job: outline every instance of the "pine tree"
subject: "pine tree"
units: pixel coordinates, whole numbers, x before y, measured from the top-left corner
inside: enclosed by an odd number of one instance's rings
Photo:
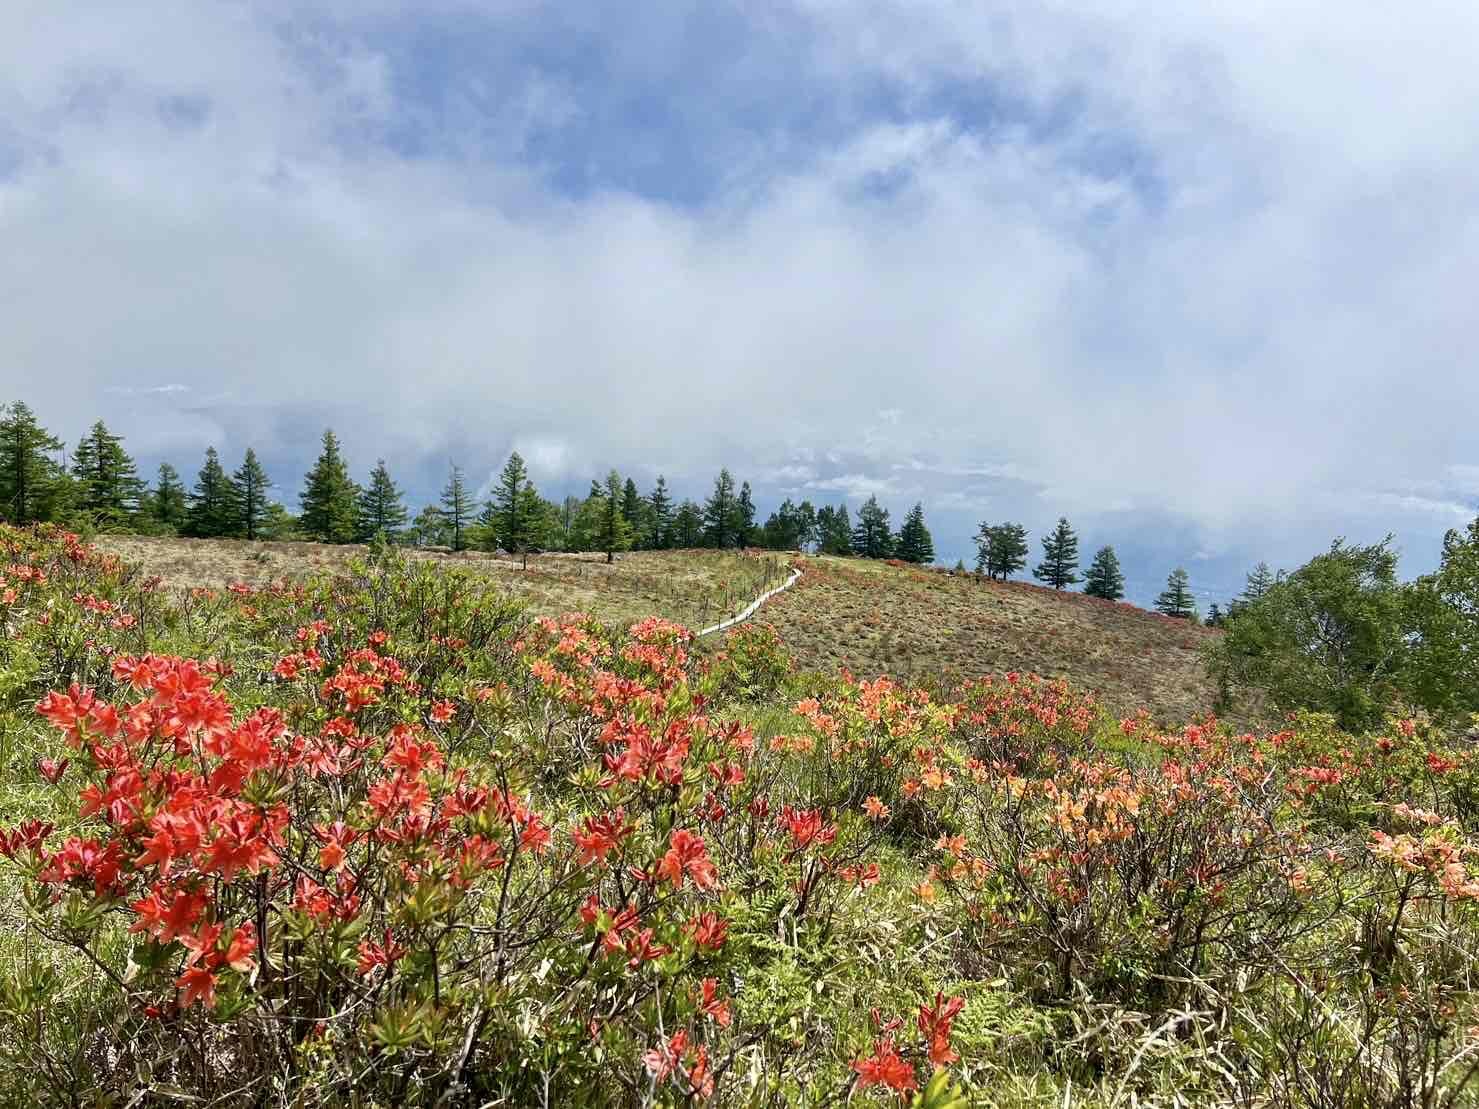
[[[300,527],[309,538],[328,543],[346,543],[354,540],[357,527],[359,489],[350,476],[337,438],[330,429],[323,434],[321,454],[305,479],[305,488],[300,497]]]
[[[870,497],[859,510],[857,523],[852,532],[852,552],[860,557],[876,559],[890,557],[892,545],[888,511],[880,506],[875,495]]]
[[[1251,604],[1262,598],[1276,582],[1276,577],[1266,562],[1260,561],[1252,571],[1247,575],[1245,588],[1241,598],[1244,603]]]
[[[681,504],[674,516],[671,532],[670,545],[682,549],[689,549],[699,546],[703,539],[704,516],[703,511],[698,504],[686,498]]]
[[[897,556],[907,562],[919,564],[933,563],[935,556],[932,538],[924,522],[922,503],[917,503],[907,515],[898,535],[895,545]]]
[[[756,509],[749,484],[746,480],[742,485],[735,503],[735,511],[733,529],[737,548],[745,548],[754,545],[756,534]]]
[[[384,459],[379,459],[371,474],[369,483],[359,495],[357,506],[356,542],[369,542],[382,534],[390,542],[394,543],[408,522],[408,513],[402,499],[402,494],[389,473]]]
[[[472,501],[467,491],[460,466],[451,465],[449,479],[441,494],[440,505],[445,527],[452,549],[457,552],[466,548],[465,534],[472,510]]]
[[[1059,590],[1079,580],[1076,574],[1078,566],[1078,539],[1066,518],[1060,518],[1053,532],[1041,539],[1045,555],[1034,571],[1034,576]]]
[[[663,549],[670,545],[673,520],[673,511],[672,500],[666,485],[664,476],[660,474],[657,478],[654,488],[647,500],[648,540],[649,549]]]
[[[138,478],[134,460],[123,450],[121,437],[110,433],[103,421],[98,420],[80,441],[73,457],[72,472],[76,481],[77,507],[93,515],[98,521],[117,525],[137,513],[144,485]]]
[[[261,538],[268,515],[268,503],[266,493],[271,483],[252,449],[248,448],[241,466],[230,480],[230,533],[253,541]]]
[[[614,469],[609,472],[604,490],[599,494],[603,499],[601,518],[601,549],[605,551],[607,564],[614,562],[614,552],[630,549],[632,535],[631,526],[622,510],[623,498],[623,486],[619,474]]]
[[[221,464],[216,449],[212,446],[206,450],[205,460],[189,498],[189,502],[183,531],[185,535],[200,538],[219,538],[230,534],[232,522],[233,502],[230,480]]]
[[[1085,594],[1107,600],[1118,601],[1124,597],[1124,579],[1117,556],[1112,546],[1104,546],[1097,551],[1085,577]]]
[[[733,479],[727,469],[722,469],[715,481],[714,490],[703,509],[704,539],[707,546],[723,548],[734,546],[735,492]]]
[[[170,463],[163,463],[159,466],[155,487],[150,495],[149,504],[152,516],[158,523],[177,530],[183,526],[186,514],[186,492],[175,468]]]
[[[1195,607],[1189,585],[1189,578],[1185,569],[1178,567],[1168,577],[1166,587],[1158,597],[1155,603],[1155,609],[1168,616],[1190,620],[1195,614]]]
[[[994,579],[1005,580],[1012,574],[1025,568],[1028,548],[1026,539],[1027,531],[1021,524],[1007,523],[995,526],[983,522],[976,537],[978,552],[976,567],[978,573],[984,571]]]
[[[22,402],[16,402],[0,410],[0,519],[20,525],[52,519],[60,507],[60,500],[66,484],[64,472],[49,453],[63,449],[63,442],[40,426],[30,408]]]
[[[1220,628],[1224,626],[1225,622],[1224,614],[1217,603],[1213,603],[1210,607],[1206,622],[1206,626],[1214,628]]]

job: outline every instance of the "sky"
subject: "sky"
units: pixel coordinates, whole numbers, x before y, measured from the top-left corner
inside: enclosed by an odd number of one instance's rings
[[[921,501],[942,559],[968,558],[981,520],[1020,520],[1037,536],[1068,515],[1085,551],[1113,543],[1126,566],[1132,600],[1150,601],[1173,566],[1185,565],[1204,605],[1234,595],[1253,562],[1294,567],[1340,536],[1365,543],[1393,533],[1409,575],[1434,566],[1442,534],[1479,514],[1479,64],[1479,5],[1459,0],[1332,6],[1315,0],[1056,0],[782,0],[221,2],[12,0],[0,6],[0,401],[23,399],[69,441],[102,415],[148,471],[167,458],[191,479],[208,444],[231,466],[253,445],[291,506],[324,426],[335,427],[357,472],[383,457],[417,503],[432,499],[455,461],[481,486],[517,448],[546,496],[581,491],[613,465],[646,489],[661,471],[680,494],[701,498],[721,464],[752,484],[763,514],[785,496],[853,505],[875,493],[896,518]]]

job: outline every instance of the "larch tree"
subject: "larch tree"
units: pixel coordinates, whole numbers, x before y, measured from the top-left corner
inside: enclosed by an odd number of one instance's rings
[[[14,524],[24,524],[51,519],[59,507],[65,485],[65,474],[50,453],[63,450],[63,443],[40,425],[31,409],[21,401],[0,409],[0,518]]]
[[[1060,518],[1055,529],[1042,539],[1044,554],[1043,559],[1033,571],[1035,577],[1056,589],[1062,589],[1066,586],[1077,582],[1078,554],[1078,539],[1065,516]]]
[[[369,481],[358,497],[356,539],[360,542],[368,542],[383,534],[388,542],[395,542],[407,525],[409,517],[400,489],[393,480],[383,459],[378,459]]]
[[[527,517],[527,502],[523,497],[523,491],[529,482],[526,464],[518,452],[514,451],[510,455],[497,480],[483,520],[494,533],[492,546],[500,546],[511,553],[518,553],[529,545],[530,522]]]
[[[1119,561],[1113,547],[1105,545],[1097,551],[1085,575],[1084,594],[1112,601],[1122,600],[1124,594],[1124,580]]]
[[[324,543],[346,543],[354,540],[357,528],[359,489],[350,476],[339,442],[332,430],[326,430],[323,435],[321,452],[313,467],[306,476],[304,490],[300,497],[300,529],[310,537]]]

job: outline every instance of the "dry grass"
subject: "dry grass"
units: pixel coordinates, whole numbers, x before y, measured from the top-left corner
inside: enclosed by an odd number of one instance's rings
[[[518,559],[481,552],[461,551],[407,550],[410,558],[463,567],[498,578],[500,585],[529,602],[532,612],[551,615],[580,611],[609,622],[628,623],[656,614],[696,628],[705,627],[737,611],[784,574],[784,559],[715,551],[628,552],[608,566],[602,554],[548,554],[531,556],[526,570]],[[259,586],[341,568],[351,560],[366,555],[367,548],[355,545],[332,546],[302,542],[262,542],[102,535],[95,543],[175,588],[222,588],[236,582]]]
[[[1067,679],[1096,691],[1105,704],[1123,713],[1144,706],[1165,721],[1182,721],[1211,709],[1216,691],[1203,670],[1198,650],[1208,639],[1222,633],[1136,608],[1018,582],[990,582],[977,577],[859,560],[818,557],[805,559],[806,573],[796,587],[767,604],[763,616],[804,664],[825,670],[844,665],[859,676],[888,675],[945,682],[1016,670]]]
[[[1107,705],[1124,713],[1145,706],[1164,722],[1179,722],[1210,709],[1216,692],[1202,668],[1198,648],[1217,632],[1135,608],[1017,582],[994,583],[975,577],[860,560],[813,557],[804,559],[806,573],[796,586],[766,604],[759,618],[774,625],[803,666],[828,670],[844,665],[856,674],[952,681],[1015,670],[1068,679],[1096,691]],[[731,614],[783,575],[791,556],[702,550],[626,553],[610,566],[600,554],[532,556],[527,571],[515,559],[483,553],[411,550],[409,556],[487,572],[542,615],[582,610],[609,622],[627,623],[655,614],[698,628]],[[97,543],[173,586],[220,588],[237,581],[258,585],[334,569],[365,553],[363,546],[102,536]]]

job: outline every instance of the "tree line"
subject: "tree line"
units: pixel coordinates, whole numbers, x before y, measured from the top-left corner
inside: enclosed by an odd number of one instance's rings
[[[318,457],[304,479],[296,516],[269,494],[277,487],[252,449],[247,449],[238,467],[230,472],[214,447],[208,448],[193,484],[188,489],[174,465],[161,463],[152,485],[141,478],[121,439],[99,419],[79,442],[68,465],[54,457],[65,449],[62,440],[43,428],[28,405],[18,402],[0,408],[0,519],[15,523],[55,521],[114,531],[207,538],[305,539],[328,543],[369,542],[378,536],[395,543],[506,551],[522,555],[543,550],[618,552],[633,549],[764,547],[930,563],[936,556],[921,504],[915,504],[895,533],[886,510],[871,496],[852,523],[846,504],[816,506],[787,498],[761,523],[749,482],[737,483],[728,469],[721,470],[706,501],[678,500],[661,475],[648,493],[614,470],[593,481],[586,496],[549,500],[540,494],[518,452],[512,453],[486,498],[479,500],[460,467],[452,464],[439,498],[413,514],[384,460],[379,459],[363,485],[352,477],[339,439],[331,429],[324,432]]]

